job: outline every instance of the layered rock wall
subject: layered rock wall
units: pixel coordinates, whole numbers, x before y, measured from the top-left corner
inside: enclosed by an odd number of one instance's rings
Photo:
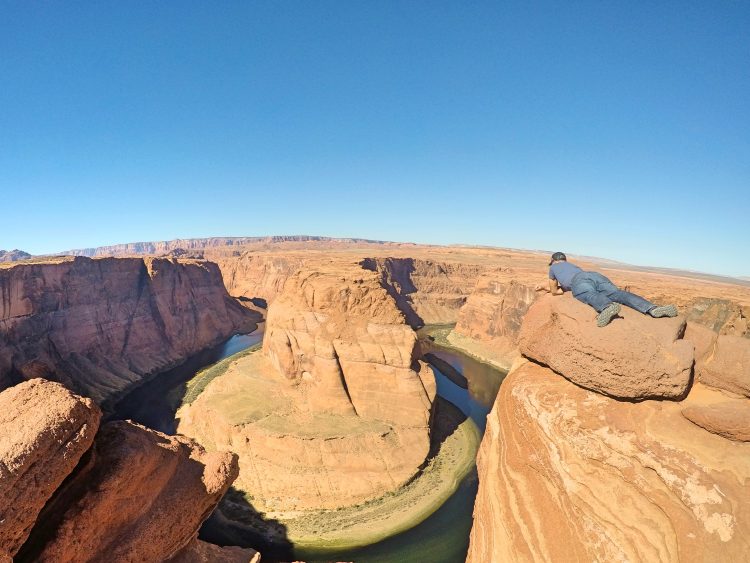
[[[480,487],[476,502],[468,561],[641,561],[742,561],[750,557],[750,502],[750,446],[712,434],[686,420],[680,412],[685,406],[703,403],[691,394],[683,403],[657,401],[621,402],[578,387],[543,366],[522,362],[507,376],[490,416],[478,459]]]
[[[0,389],[22,380],[38,377],[59,381],[75,392],[91,397],[99,403],[115,398],[145,376],[171,367],[197,352],[227,338],[237,331],[251,330],[259,315],[242,307],[226,293],[218,267],[210,262],[161,259],[99,259],[78,258],[47,263],[21,264],[0,270]]]

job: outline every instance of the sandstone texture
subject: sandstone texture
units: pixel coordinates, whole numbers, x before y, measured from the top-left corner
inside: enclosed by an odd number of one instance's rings
[[[299,273],[287,282],[284,293],[275,301],[268,313],[263,349],[278,371],[289,379],[314,389],[310,396],[314,409],[322,412],[355,413],[361,418],[380,420],[408,426],[428,427],[435,390],[434,378],[427,365],[417,359],[420,354],[416,334],[405,322],[404,316],[373,273],[355,266],[331,264],[326,270]]]
[[[200,525],[210,514],[237,475],[238,469],[236,456],[229,453],[207,453],[191,439],[178,436],[171,437],[128,422],[110,422],[101,428],[86,462],[58,492],[42,514],[27,544],[20,555],[21,560],[65,562],[100,561],[164,561],[174,556],[194,539]]]
[[[736,400],[731,399],[714,403],[710,405],[695,405],[684,408],[682,413],[687,419],[708,431],[732,440],[750,442],[750,405],[747,400]]]
[[[72,470],[92,443],[99,424],[101,413],[91,400],[76,396],[59,384],[39,379],[32,379],[0,393],[0,561],[4,552],[13,556],[25,541],[38,515],[50,497]]]
[[[593,309],[567,294],[560,296],[544,295],[528,310],[520,334],[520,351],[527,357],[545,365],[578,385],[615,397],[630,399],[661,398],[679,399],[687,392],[691,377],[694,347],[692,343],[681,338],[685,329],[685,319],[680,317],[655,319],[623,306],[620,319],[614,319],[607,327],[597,327]]]
[[[748,560],[750,552],[750,444],[724,439],[689,422],[680,412],[694,403],[693,392],[682,402],[663,401],[623,402],[577,387],[541,365],[519,361],[503,383],[491,414],[478,459],[480,486],[475,508],[468,562],[505,561],[672,561],[691,562]]]
[[[294,274],[269,308],[263,352],[238,359],[223,376],[216,378],[194,402],[178,411],[179,431],[194,437],[209,448],[231,449],[239,454],[241,470],[236,486],[252,496],[258,510],[304,510],[348,506],[381,496],[404,485],[418,472],[430,449],[430,431],[436,388],[434,374],[427,364],[418,360],[420,353],[417,338],[381,281],[379,274],[354,263],[336,261]]]
[[[59,381],[72,390],[101,403],[114,399],[146,376],[172,367],[198,351],[218,343],[236,332],[252,330],[260,315],[241,306],[226,293],[218,267],[211,262],[162,259],[99,259],[77,258],[40,263],[24,263],[0,269],[0,389],[22,380],[38,377]]]
[[[512,270],[505,269],[487,273],[480,278],[465,304],[460,310],[452,341],[458,343],[456,335],[470,338],[479,345],[479,355],[485,356],[508,369],[518,355],[519,334],[523,319],[529,307],[538,296],[533,286],[509,278],[515,274]]]
[[[225,547],[221,547],[196,539],[191,542],[173,558],[168,561],[171,563],[259,563],[261,559],[260,553],[252,549],[247,549],[234,546]]]

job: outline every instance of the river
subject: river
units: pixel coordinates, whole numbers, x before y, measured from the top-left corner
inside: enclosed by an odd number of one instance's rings
[[[436,563],[463,563],[467,553],[474,501],[478,484],[475,469],[462,482],[454,494],[432,515],[412,529],[372,545],[357,549],[325,554],[324,558],[313,553],[295,552],[294,557],[310,562],[353,561],[360,563],[421,563],[425,561]],[[260,330],[252,334],[234,336],[221,345],[190,358],[187,362],[148,381],[134,390],[117,403],[110,419],[130,419],[149,427],[171,435],[175,432],[175,414],[186,388],[186,382],[193,378],[198,371],[261,342],[263,335]],[[504,373],[455,349],[444,347],[430,339],[430,326],[419,331],[423,350],[445,362],[466,378],[467,388],[457,385],[433,365],[436,374],[438,394],[455,405],[466,415],[472,419],[483,434],[486,424],[486,416],[492,406]]]

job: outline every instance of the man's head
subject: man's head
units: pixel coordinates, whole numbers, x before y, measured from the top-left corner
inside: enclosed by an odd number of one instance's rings
[[[549,263],[549,265],[551,265],[555,262],[560,261],[566,261],[567,259],[565,254],[561,252],[555,252],[551,257],[551,259]]]

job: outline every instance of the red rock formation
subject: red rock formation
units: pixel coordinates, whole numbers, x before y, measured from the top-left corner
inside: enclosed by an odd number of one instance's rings
[[[750,397],[750,339],[738,336],[719,334],[699,325],[689,323],[684,337],[696,344],[696,359],[695,372],[698,380],[705,384],[737,394]]]
[[[59,381],[76,392],[93,398],[99,403],[115,398],[147,375],[168,369],[200,350],[218,343],[239,330],[251,330],[259,315],[242,307],[227,295],[217,265],[208,262],[159,259],[76,259],[44,263],[21,264],[0,270],[0,389],[20,380],[41,376]]]
[[[527,357],[547,366],[580,386],[615,397],[631,399],[658,398],[679,398],[685,395],[690,382],[694,347],[692,343],[682,339],[685,328],[684,317],[654,319],[626,307],[622,308],[621,319],[615,319],[606,327],[596,327],[594,310],[573,298],[569,293],[562,296],[546,295],[535,302],[526,315],[520,334],[520,351]]]
[[[428,426],[434,392],[434,378],[426,364],[417,362],[419,351],[416,334],[405,322],[404,316],[383,287],[375,273],[348,265],[331,265],[314,272],[301,272],[292,277],[268,313],[264,350],[278,370],[288,378],[312,385],[316,390],[309,395],[317,410],[341,413],[355,412],[360,417],[410,426]]]
[[[380,275],[347,261],[326,263],[295,273],[269,308],[262,354],[250,355],[235,362],[226,374],[214,380],[192,404],[178,411],[179,431],[194,437],[208,446],[238,451],[242,472],[235,486],[253,496],[253,505],[260,510],[289,511],[351,506],[398,489],[417,474],[428,453],[436,385],[433,372],[427,364],[419,360],[418,340],[393,299],[382,285]]]
[[[42,514],[20,556],[22,560],[65,562],[100,561],[164,561],[176,555],[194,539],[200,525],[210,514],[238,473],[237,457],[229,453],[207,453],[193,441],[185,437],[165,435],[128,422],[113,422],[104,425],[97,436],[93,450],[87,461],[58,492]]]
[[[0,561],[4,552],[14,556],[26,539],[40,511],[57,488],[69,474],[92,443],[99,424],[101,413],[91,400],[76,396],[59,384],[35,378],[0,393]]]
[[[469,263],[441,261],[428,259],[388,257],[386,258],[368,258],[362,261],[362,265],[366,269],[378,272],[381,276],[381,282],[395,300],[398,307],[405,315],[408,323],[415,328],[427,324],[444,324],[456,322],[459,311],[472,291],[480,275],[487,270],[487,266]]]
[[[679,561],[683,562],[742,561],[750,559],[750,487],[750,444],[727,440],[695,426],[682,416],[683,407],[704,403],[691,393],[683,403],[667,401],[622,402],[582,389],[544,367],[531,363],[521,363],[506,377],[490,416],[478,459],[480,486],[475,506],[468,563],[495,561]]]

